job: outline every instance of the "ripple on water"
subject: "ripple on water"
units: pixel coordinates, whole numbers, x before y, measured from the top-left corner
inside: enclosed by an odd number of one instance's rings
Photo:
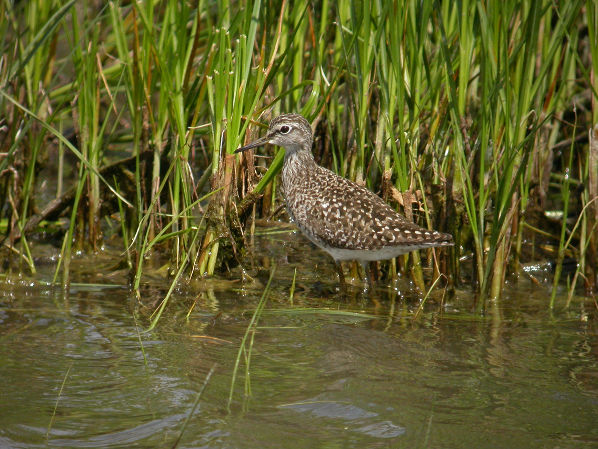
[[[181,290],[155,329],[138,335],[137,326],[147,326],[150,304],[159,304],[164,289],[155,288],[138,306],[126,290],[77,287],[66,296],[61,290],[30,291],[21,296],[22,287],[0,295],[0,447],[173,447],[209,370],[217,366],[177,447],[235,448],[374,447],[527,447],[595,447],[598,440],[598,391],[595,386],[598,369],[598,341],[594,319],[579,320],[576,311],[547,313],[545,295],[527,290],[506,291],[501,307],[479,315],[470,313],[471,294],[460,292],[447,309],[430,299],[417,321],[413,317],[419,303],[411,297],[337,297],[334,289],[311,288],[313,271],[325,286],[332,286],[332,268],[320,261],[299,259],[312,250],[293,240],[270,250],[275,254],[290,252],[302,262],[280,266],[265,311],[250,338],[253,349],[242,352],[229,414],[227,408],[233,369],[239,348],[264,287],[255,287],[191,291]],[[287,297],[296,267],[298,284],[292,305]]]

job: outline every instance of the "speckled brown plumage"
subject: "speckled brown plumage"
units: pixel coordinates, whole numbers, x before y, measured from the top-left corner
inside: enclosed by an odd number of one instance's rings
[[[266,136],[238,150],[242,151],[268,143],[285,147],[285,158],[282,174],[282,181],[287,210],[291,219],[310,240],[330,254],[336,260],[357,260],[363,263],[367,261],[388,259],[421,248],[453,245],[451,235],[425,229],[409,221],[391,208],[380,198],[370,191],[316,164],[311,151],[313,137],[310,125],[302,116],[295,114],[284,114],[272,120]]]

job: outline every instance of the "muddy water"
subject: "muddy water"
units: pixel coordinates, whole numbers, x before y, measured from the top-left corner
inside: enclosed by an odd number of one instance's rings
[[[421,298],[406,281],[362,295],[358,288],[343,296],[336,291],[333,268],[326,256],[297,236],[283,233],[256,240],[259,257],[247,258],[246,266],[255,279],[242,284],[233,280],[197,280],[179,288],[155,329],[147,331],[150,313],[164,296],[168,283],[149,275],[139,301],[125,286],[124,277],[109,272],[115,262],[108,259],[81,260],[69,291],[43,286],[42,281],[51,278],[52,265],[42,266],[35,282],[11,279],[0,294],[0,447],[124,447],[169,448],[177,443],[179,448],[406,448],[598,448],[598,346],[596,309],[594,303],[577,297],[567,311],[548,312],[549,289],[522,282],[505,290],[504,299],[481,314],[471,312],[472,294],[464,289],[448,300],[434,294],[415,318]],[[274,264],[276,272],[250,349],[241,356],[235,384],[231,387],[232,375],[241,343]],[[289,296],[295,269],[297,282],[292,302]],[[195,410],[194,404],[211,371]]]

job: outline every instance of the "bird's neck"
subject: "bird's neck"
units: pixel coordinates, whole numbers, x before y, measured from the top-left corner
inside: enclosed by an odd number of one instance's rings
[[[283,185],[288,185],[295,182],[299,182],[304,177],[309,175],[314,169],[316,165],[311,149],[307,149],[306,147],[300,147],[296,148],[285,148],[285,156],[284,165],[282,171]]]
[[[298,168],[303,165],[306,168],[316,164],[311,150],[306,147],[300,147],[295,147],[285,148],[285,155],[284,166],[295,166]]]

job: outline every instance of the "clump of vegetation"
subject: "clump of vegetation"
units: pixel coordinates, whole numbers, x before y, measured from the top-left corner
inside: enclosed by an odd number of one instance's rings
[[[577,264],[568,281],[570,295],[582,280],[587,293],[596,292],[598,251],[598,118],[596,73],[598,69],[598,6],[593,1],[381,1],[258,2],[116,1],[33,0],[0,3],[0,220],[5,270],[35,270],[32,243],[41,226],[66,217],[56,280],[67,284],[73,251],[101,249],[104,220],[119,224],[126,262],[138,289],[145,259],[156,247],[168,254],[175,279],[188,272],[210,275],[234,264],[243,241],[243,228],[248,216],[271,215],[279,200],[276,176],[283,158],[278,152],[262,177],[257,176],[253,161],[232,154],[265,122],[282,112],[299,112],[314,122],[316,133],[315,155],[319,162],[377,192],[420,224],[454,234],[457,245],[442,256],[439,267],[455,282],[471,282],[483,297],[498,298],[507,275],[519,275],[523,263],[547,259],[555,260],[554,292],[561,281],[563,263],[570,258]],[[392,263],[388,272],[407,271],[423,286],[420,255],[415,253]]]

